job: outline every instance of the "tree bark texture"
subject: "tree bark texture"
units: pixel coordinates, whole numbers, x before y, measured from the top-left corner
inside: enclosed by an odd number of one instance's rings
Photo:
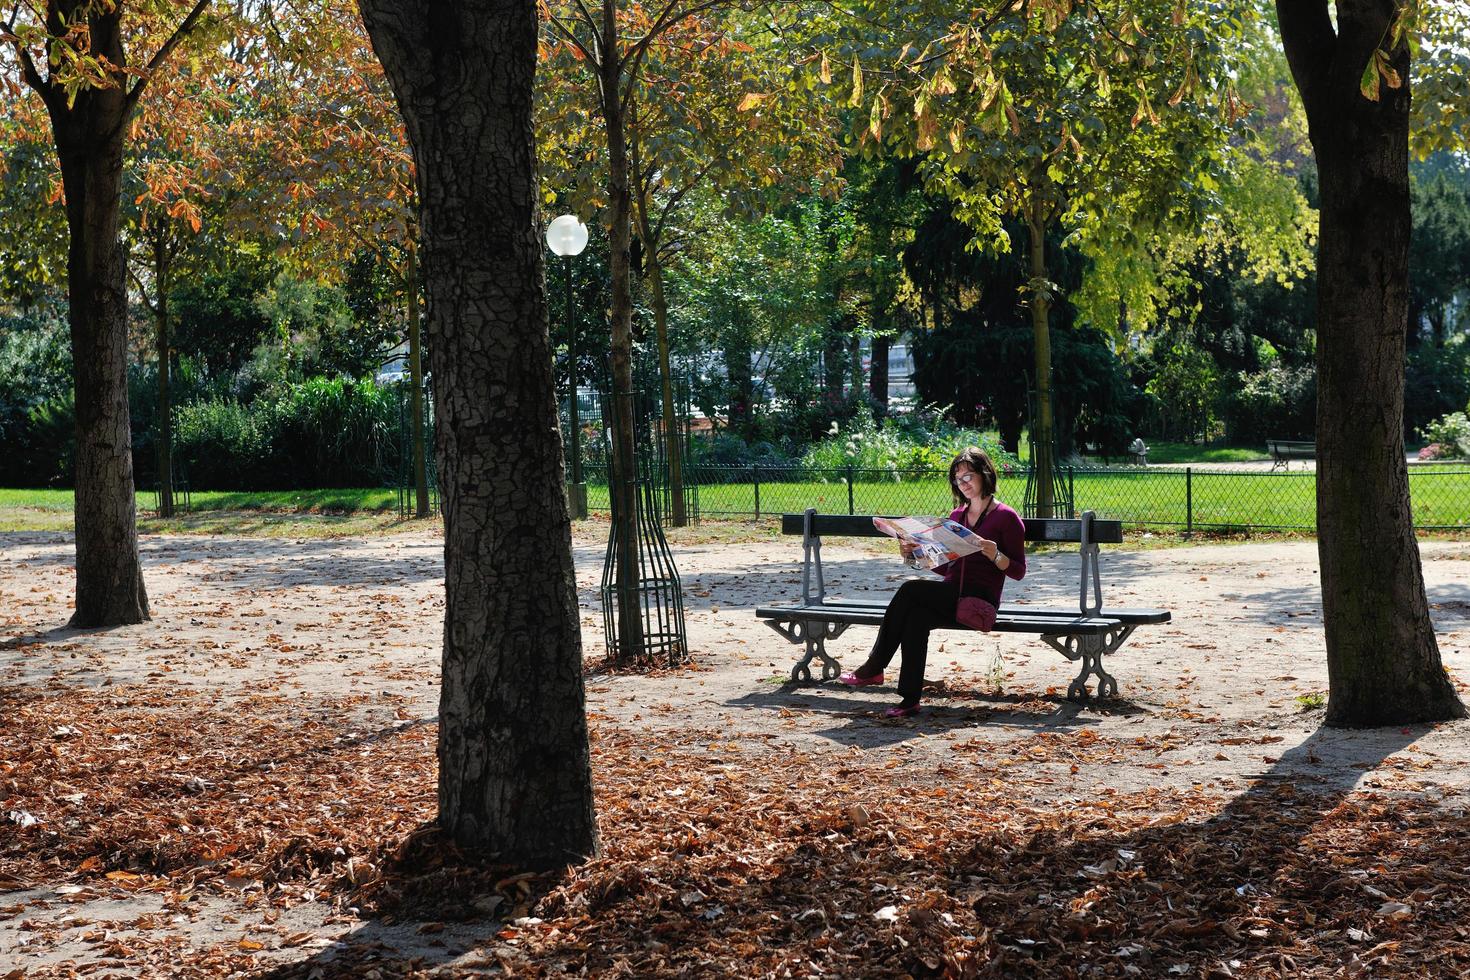
[[[1408,253],[1411,224],[1408,169],[1410,55],[1400,43],[1389,56],[1402,86],[1381,88],[1378,102],[1363,96],[1359,81],[1378,44],[1389,45],[1388,28],[1400,4],[1394,0],[1339,0],[1335,28],[1325,0],[1278,0],[1278,12],[1288,61],[1306,108],[1321,186],[1318,274],[1317,494],[1319,554],[1329,676],[1328,724],[1338,726],[1385,725],[1463,717],[1466,713],[1443,669],[1428,608],[1412,520],[1402,426],[1408,308]]]
[[[361,0],[360,9],[405,121],[416,164],[429,353],[437,418],[436,437],[445,525],[446,606],[439,736],[439,821],[452,839],[524,868],[551,867],[592,854],[596,844],[578,613],[545,298],[531,113],[538,24],[533,0],[467,0],[459,3]]]
[[[75,494],[76,602],[70,625],[82,629],[147,621],[149,612],[137,544],[135,493],[126,371],[127,309],[125,252],[119,237],[124,140],[130,110],[123,88],[81,89],[69,106],[64,97],[47,99],[61,169],[69,231],[68,270],[69,325],[74,367],[76,422]],[[121,9],[97,9],[88,17],[92,50],[120,67],[127,63],[121,46]]]

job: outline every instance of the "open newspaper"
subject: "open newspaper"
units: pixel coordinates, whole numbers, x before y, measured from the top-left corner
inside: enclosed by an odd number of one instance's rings
[[[928,517],[913,517],[895,518],[873,517],[873,523],[876,528],[886,534],[901,540],[915,543],[918,547],[916,554],[917,559],[930,569],[981,550],[981,538],[960,523],[947,519]]]

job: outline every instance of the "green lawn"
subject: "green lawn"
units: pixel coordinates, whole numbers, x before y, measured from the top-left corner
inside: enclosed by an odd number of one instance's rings
[[[351,513],[362,511],[382,512],[397,509],[399,492],[393,488],[366,488],[244,492],[222,491],[202,491],[191,494],[189,511],[254,510],[286,512]],[[73,508],[73,491],[68,489],[0,489],[0,508],[16,508],[70,512]],[[152,512],[156,507],[156,499],[152,491],[141,491],[135,494],[139,513]]]
[[[153,532],[195,532],[282,535],[342,535],[394,528],[397,522],[398,490],[391,488],[351,488],[295,491],[255,492],[202,491],[191,494],[189,510],[183,511],[181,499],[177,516],[166,521],[153,516],[157,504],[152,491],[136,493],[141,528]],[[73,491],[66,489],[0,489],[0,530],[65,531],[72,529]]]
[[[1072,476],[1077,508],[1136,526],[1314,530],[1315,526],[1315,474],[1308,472],[1186,472],[1180,469],[1121,468],[1107,471],[1075,471]],[[151,516],[155,503],[151,492],[137,494],[143,528],[152,531],[210,531],[224,533],[297,533],[308,524],[322,533],[341,534],[396,527],[398,494],[391,488],[265,492],[199,492],[192,495],[190,511],[166,522]],[[768,472],[757,488],[753,483],[712,483],[698,487],[698,513],[708,519],[765,517],[812,508],[831,513],[933,514],[947,512],[952,504],[942,475],[899,482],[855,481],[850,492],[846,481],[772,480]],[[1410,467],[1410,485],[1415,525],[1421,528],[1470,528],[1470,468],[1462,464]],[[68,490],[0,490],[0,530],[66,530],[71,527],[72,492]],[[1024,477],[1003,478],[1000,496],[1018,506],[1024,495]],[[589,505],[594,512],[608,511],[607,486],[588,485]]]
[[[1284,473],[1203,473],[1139,468],[1099,472],[1078,471],[1072,476],[1077,508],[1130,524],[1212,528],[1248,527],[1310,530],[1315,528],[1315,473],[1299,471]],[[800,512],[808,507],[838,513],[932,514],[945,512],[952,506],[943,477],[902,482],[854,482],[850,500],[847,482],[760,482],[759,515]],[[1470,527],[1470,468],[1462,466],[1414,467],[1409,474],[1415,524],[1420,527]],[[698,512],[705,518],[756,516],[756,487],[749,483],[704,484],[698,488]],[[1001,498],[1019,506],[1025,492],[1023,477],[1001,481]],[[607,510],[606,486],[588,486],[590,508]]]
[[[1269,458],[1264,446],[1254,447],[1197,445],[1189,443],[1163,442],[1149,443],[1148,460],[1152,463],[1198,463],[1202,464],[1262,460]]]

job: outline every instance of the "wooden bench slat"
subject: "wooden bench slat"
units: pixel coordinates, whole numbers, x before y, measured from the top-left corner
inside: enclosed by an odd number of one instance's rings
[[[1139,625],[1151,625],[1172,622],[1170,610],[1139,608],[1115,608],[1105,607],[1097,613],[1098,618],[1115,619],[1126,624]],[[1035,607],[1023,604],[1010,603],[1002,605],[998,612],[1002,615],[1039,616],[1069,618],[1079,616],[1078,610]],[[876,610],[880,612],[886,609],[889,600],[869,600],[836,598],[828,597],[822,607],[801,607],[806,608],[826,608],[833,607],[863,610]]]
[[[998,615],[993,632],[1059,633],[1086,635],[1096,635],[1120,625],[1118,620],[1106,617],[1092,617],[1056,610],[1053,616],[1038,616],[1003,612]],[[756,608],[757,618],[784,620],[816,620],[825,622],[854,625],[881,625],[884,611],[872,608],[836,607],[828,604],[820,606],[777,606]]]
[[[817,536],[864,537],[886,537],[873,525],[871,516],[818,514],[813,517],[813,530]],[[1026,541],[1078,543],[1081,539],[1082,522],[1078,519],[1056,518],[1032,518],[1025,520]],[[1123,541],[1121,521],[1095,519],[1092,523],[1093,541],[1100,544],[1119,543]],[[805,514],[782,514],[782,533],[788,535],[803,535],[805,524]]]

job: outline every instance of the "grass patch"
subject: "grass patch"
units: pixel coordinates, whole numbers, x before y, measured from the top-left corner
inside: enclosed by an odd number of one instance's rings
[[[426,522],[404,521],[398,518],[398,491],[392,487],[255,492],[205,491],[192,493],[188,511],[181,510],[171,519],[155,517],[156,500],[151,490],[135,494],[140,530],[146,533],[198,533],[279,536],[343,536],[422,527]],[[0,531],[70,531],[73,527],[74,492],[69,489],[0,489]]]
[[[1258,461],[1270,458],[1264,447],[1205,445],[1177,442],[1156,442],[1149,444],[1148,458],[1151,463],[1216,463]]]
[[[1300,711],[1305,712],[1326,708],[1326,692],[1310,692],[1296,697],[1295,701]]]
[[[1265,531],[1316,531],[1316,485],[1314,472],[1187,472],[1178,469],[1122,468],[1109,470],[1073,470],[1063,474],[1071,483],[1077,511],[1089,510],[1132,526],[1238,534]],[[824,513],[891,514],[944,514],[953,506],[943,476],[892,482],[854,482],[850,488],[844,480],[771,480],[701,485],[695,490],[698,514],[706,520],[759,517],[763,519],[812,507]],[[1470,528],[1470,467],[1410,467],[1409,476],[1414,522],[1420,529]],[[1000,497],[1017,506],[1025,491],[1022,478],[1002,479]],[[606,486],[588,486],[590,508],[605,512],[608,506]]]

